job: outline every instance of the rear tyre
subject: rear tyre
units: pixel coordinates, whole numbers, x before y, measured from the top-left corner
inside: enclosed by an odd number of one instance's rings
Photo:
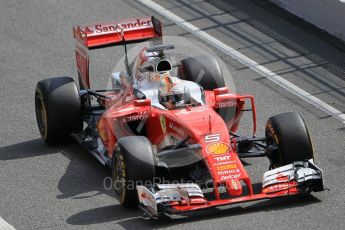
[[[265,133],[267,140],[267,155],[271,162],[271,167],[274,168],[292,163],[296,161],[302,161],[312,159],[314,158],[313,149],[311,139],[306,125],[304,121],[301,116],[294,112],[289,112],[276,115],[268,119],[266,127]]]
[[[81,107],[78,89],[73,79],[69,77],[56,77],[43,80],[38,82],[35,93],[35,105],[36,117],[39,130],[42,137],[47,144],[59,144],[69,139],[72,132],[76,132],[82,130]]]
[[[224,79],[218,62],[216,58],[204,55],[200,56],[187,58],[181,61],[182,65],[179,69],[179,74],[183,79],[195,82],[202,86],[206,90],[212,90],[218,88],[225,87]]]
[[[133,208],[138,206],[138,200],[136,186],[138,184],[144,184],[152,181],[155,175],[156,170],[155,169],[156,161],[151,143],[145,136],[129,136],[119,139],[117,147],[113,154],[112,167],[112,180],[116,196],[117,196],[121,205],[127,208]]]

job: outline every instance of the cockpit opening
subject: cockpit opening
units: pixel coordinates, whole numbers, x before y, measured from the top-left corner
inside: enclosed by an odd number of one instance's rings
[[[167,72],[172,70],[172,66],[171,62],[167,59],[161,59],[156,62],[156,72],[160,73],[163,72]]]

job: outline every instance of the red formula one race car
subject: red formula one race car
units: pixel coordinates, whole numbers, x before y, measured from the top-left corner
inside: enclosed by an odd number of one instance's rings
[[[275,115],[268,119],[264,137],[256,137],[256,110],[253,96],[233,93],[225,85],[221,69],[216,58],[204,55],[185,58],[174,63],[169,57],[168,53],[173,52],[174,46],[163,44],[161,23],[154,16],[135,19],[128,19],[117,22],[75,27],[73,31],[76,42],[76,57],[79,82],[79,90],[72,78],[66,77],[49,78],[38,82],[35,97],[36,113],[39,130],[47,144],[58,144],[71,137],[102,163],[112,169],[112,180],[115,193],[123,207],[139,206],[145,213],[154,218],[158,218],[163,214],[178,213],[237,203],[320,191],[324,190],[322,170],[315,165],[311,140],[304,120],[297,114],[292,112]],[[111,73],[111,87],[103,90],[91,90],[89,78],[89,50],[100,48],[122,44],[126,48],[124,60],[125,71]],[[240,158],[257,157],[266,156],[270,162],[270,169],[263,174],[262,191],[254,192],[253,185]],[[242,114],[247,111],[253,115],[253,133],[248,136],[236,135]],[[154,39],[152,46],[143,48],[134,61],[130,62],[127,53],[127,45],[147,39]]]

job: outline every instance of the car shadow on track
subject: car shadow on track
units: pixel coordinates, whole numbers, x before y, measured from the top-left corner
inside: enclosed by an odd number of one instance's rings
[[[109,206],[101,207],[83,211],[73,215],[68,218],[66,222],[71,225],[82,225],[99,224],[111,222],[112,224],[121,223],[127,221],[136,221],[140,222],[142,213],[137,209],[126,209],[119,205],[111,205]]]
[[[12,145],[1,147],[0,148],[0,160],[3,161],[13,160],[46,155],[49,154],[53,154],[60,151],[61,147],[48,147],[41,138],[19,143]]]
[[[67,143],[63,145],[50,146],[46,145],[42,139],[35,139],[32,140],[2,147],[0,147],[0,160],[3,161],[20,160],[28,158],[44,156],[52,154],[61,154],[69,160],[69,162],[64,174],[60,179],[58,183],[58,189],[61,194],[57,195],[58,199],[70,198],[75,199],[90,198],[89,192],[94,193],[93,196],[100,194],[107,194],[112,197],[111,191],[105,189],[103,185],[103,180],[110,175],[110,170],[102,165],[79,146],[73,143]]]
[[[109,188],[108,191],[103,184],[104,179],[111,176],[110,170],[106,167],[102,165],[94,158],[86,152],[78,145],[73,145],[68,148],[61,151],[61,154],[68,158],[69,162],[64,174],[60,179],[58,183],[58,188],[61,194],[57,195],[57,199],[64,199],[68,198],[75,199],[83,199],[103,194],[106,194],[110,196],[113,196],[112,192]]]

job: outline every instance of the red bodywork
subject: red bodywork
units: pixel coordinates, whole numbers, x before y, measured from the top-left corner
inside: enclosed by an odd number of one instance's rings
[[[97,124],[98,133],[108,153],[110,158],[119,138],[133,134],[126,124],[130,121],[146,121],[144,128],[148,138],[154,146],[158,147],[168,135],[173,136],[180,140],[190,135],[189,144],[197,143],[202,146],[201,153],[214,182],[214,200],[210,201],[203,199],[191,197],[191,201],[172,203],[170,207],[177,211],[188,211],[216,206],[288,195],[298,194],[295,181],[287,182],[276,185],[270,186],[259,194],[254,194],[251,181],[236,152],[236,143],[229,131],[236,132],[245,105],[250,103],[253,117],[253,136],[256,136],[256,110],[253,96],[243,96],[229,92],[228,88],[221,88],[211,91],[205,91],[206,104],[198,106],[172,110],[164,110],[151,106],[150,99],[136,100],[130,89],[119,101],[119,95],[115,93],[106,95],[109,97],[99,102],[107,108],[106,112],[102,115]],[[122,33],[127,42],[158,37],[162,35],[160,22],[152,17],[133,19],[117,22],[75,27],[73,31],[77,44],[76,52],[77,68],[83,84],[86,89],[90,87],[88,72],[89,61],[88,56],[88,49],[105,45],[121,43],[122,40],[118,33]],[[235,111],[233,117],[225,122],[217,110],[228,108]],[[230,198],[222,199],[219,190],[219,186],[225,186]],[[248,195],[242,196],[242,182],[248,187]],[[119,24],[123,27],[119,30]]]
[[[229,134],[229,130],[236,132],[241,115],[240,110],[244,107],[246,98],[252,103],[254,122],[254,134],[256,128],[254,100],[252,96],[244,96],[228,93],[227,88],[220,88],[213,91],[206,91],[206,105],[175,110],[162,110],[151,106],[149,100],[136,100],[127,102],[123,102],[122,106],[115,104],[106,111],[100,119],[98,125],[99,133],[110,155],[111,154],[118,138],[128,135],[133,135],[126,127],[125,123],[130,119],[147,120],[145,125],[147,136],[153,145],[159,146],[167,135],[171,135],[175,136],[180,140],[187,136],[191,137],[192,143],[197,143],[201,145],[202,149],[201,153],[206,164],[213,179],[215,200],[211,201],[204,199],[196,198],[182,204],[177,202],[170,207],[179,211],[187,211],[215,206],[261,199],[270,198],[286,195],[292,195],[298,193],[295,182],[287,182],[276,187],[272,186],[268,188],[260,194],[253,194],[253,190],[251,181],[236,152],[236,144]],[[223,119],[216,111],[220,106],[228,105],[235,106],[237,111],[229,123],[225,123]],[[219,186],[225,186],[229,195],[235,198],[227,199],[220,199]],[[247,186],[249,190],[249,196],[242,196],[242,186],[240,182],[244,182]],[[212,142],[207,142],[206,136],[219,136],[219,140]]]

